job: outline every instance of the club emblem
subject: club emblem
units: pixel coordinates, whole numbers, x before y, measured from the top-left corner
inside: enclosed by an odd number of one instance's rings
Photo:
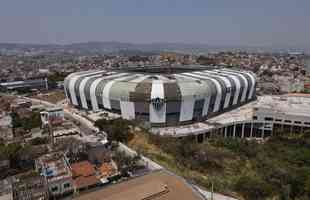
[[[155,109],[156,110],[160,110],[164,104],[164,99],[162,99],[158,97],[156,98],[151,99],[151,102]]]

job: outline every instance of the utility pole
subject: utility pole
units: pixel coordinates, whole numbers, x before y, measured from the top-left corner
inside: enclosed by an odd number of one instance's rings
[[[50,89],[48,87],[48,80],[46,76],[45,80],[45,84],[46,90]]]
[[[290,183],[287,187],[287,200],[290,200],[290,198],[291,186]]]
[[[213,181],[211,183],[211,200],[214,200],[213,197],[214,188]]]

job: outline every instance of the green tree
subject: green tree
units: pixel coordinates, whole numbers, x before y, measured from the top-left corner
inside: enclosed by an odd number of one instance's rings
[[[21,120],[17,113],[13,112],[11,113],[10,114],[12,121],[11,119],[11,124],[13,129],[16,128],[23,126],[22,125]]]
[[[126,153],[122,151],[116,151],[113,156],[113,160],[117,163],[117,165],[120,170],[122,174],[125,174],[129,172],[129,171],[133,171],[135,168],[139,167],[138,161],[141,159],[139,155],[133,157],[126,155]]]
[[[108,139],[110,141],[114,141],[127,143],[133,136],[133,135],[130,131],[130,127],[131,123],[127,120],[122,119],[120,118],[116,118],[118,119],[109,120],[103,119],[97,120],[94,124],[95,126],[99,128],[99,130],[103,131],[107,133]]]

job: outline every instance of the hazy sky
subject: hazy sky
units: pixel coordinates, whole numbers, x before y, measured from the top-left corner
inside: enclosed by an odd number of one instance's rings
[[[301,46],[310,46],[310,0],[189,0],[0,0],[0,42],[52,43],[65,43],[95,41],[117,41],[139,43],[164,42],[203,43],[217,45],[233,45],[290,46],[294,45]]]

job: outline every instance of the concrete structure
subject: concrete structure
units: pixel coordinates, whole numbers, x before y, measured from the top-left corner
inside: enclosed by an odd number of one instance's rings
[[[44,89],[48,90],[48,83],[46,78],[44,79],[27,80],[21,81],[16,81],[0,83],[0,88],[7,90],[16,90],[33,89]]]
[[[40,112],[41,117],[42,125],[45,126],[49,125],[50,126],[62,124],[64,120],[64,112],[62,107],[54,107],[52,108],[48,108],[46,111]]]
[[[12,120],[11,116],[7,113],[2,112],[4,113],[2,114],[4,115],[0,114],[0,139],[2,139],[6,142],[12,140],[13,138],[13,134],[11,124],[12,126]],[[1,160],[1,155],[0,158]]]
[[[26,100],[18,98],[19,99],[17,99],[12,102],[11,103],[10,108],[12,112],[18,112],[19,109],[30,109],[32,105],[31,101]]]
[[[0,171],[4,171],[10,169],[10,160],[8,159],[2,159],[1,157],[7,156],[5,155],[1,155],[0,158]]]
[[[49,192],[51,195],[56,197],[72,193],[74,189],[73,186],[73,182],[72,175],[69,163],[63,153],[59,152],[54,152],[56,153],[46,154],[43,156],[36,160],[36,169],[45,177],[48,187]]]
[[[21,174],[14,177],[12,183],[13,181],[13,199],[16,200],[28,200],[32,199],[39,200],[48,200],[49,196],[47,186],[44,177],[41,176],[35,172],[26,172],[28,173]]]
[[[225,137],[254,138],[264,138],[273,134],[277,134],[282,132],[291,133],[300,133],[310,129],[310,96],[285,95],[283,96],[264,96],[260,97],[255,101],[228,112],[222,114],[206,121],[183,126],[160,128],[152,128],[153,133],[164,135],[170,135],[176,137],[182,137],[190,135],[196,135],[199,141],[202,141],[205,137],[209,137],[212,134],[219,134]]]
[[[51,130],[53,138],[63,138],[69,136],[76,135],[80,135],[80,129],[73,123],[69,121],[65,121],[60,125],[56,126],[52,126],[50,130]]]
[[[120,114],[125,119],[133,119],[148,122],[153,126],[167,126],[188,124],[198,121],[203,121],[219,114],[238,107],[255,99],[256,78],[252,72],[244,71],[236,71],[228,69],[221,69],[216,67],[194,66],[185,66],[163,67],[154,66],[150,67],[131,67],[118,71],[95,71],[79,72],[71,74],[66,78],[64,83],[65,91],[68,102],[74,106],[88,110],[96,111],[105,110]]]
[[[4,180],[0,180],[0,200],[13,200],[13,193],[12,184],[10,180],[8,179],[2,179]]]

